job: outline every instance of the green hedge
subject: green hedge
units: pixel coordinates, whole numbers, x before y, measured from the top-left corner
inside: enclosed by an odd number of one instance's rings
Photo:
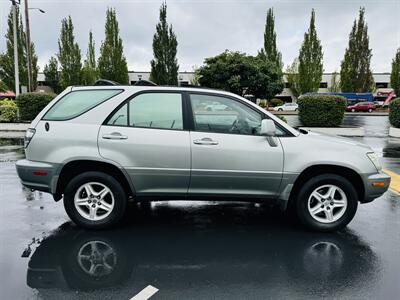
[[[269,103],[269,105],[272,107],[281,106],[285,103],[283,101],[277,98],[274,98],[270,100]]]
[[[2,99],[4,100],[0,100],[0,122],[15,122],[17,119],[17,106],[15,102],[15,101],[7,99]]]
[[[395,98],[397,99],[392,100],[389,105],[390,112],[389,115],[389,119],[390,123],[393,127],[400,128],[400,98]]]
[[[36,116],[50,101],[56,97],[56,94],[48,93],[41,93],[35,92],[37,93],[27,93],[21,94],[16,98],[16,102],[19,109],[20,116],[20,120],[29,121],[33,120]]]
[[[299,117],[301,122],[304,126],[317,127],[336,127],[340,126],[344,117],[347,100],[343,96],[315,94],[313,95],[306,95],[301,97],[297,102],[299,106]]]

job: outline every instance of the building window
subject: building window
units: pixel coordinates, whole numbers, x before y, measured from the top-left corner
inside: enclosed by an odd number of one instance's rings
[[[328,88],[328,86],[327,82],[320,82],[320,84],[319,88]]]
[[[388,83],[386,82],[376,82],[376,88],[388,88]]]
[[[291,84],[289,82],[285,82],[284,85],[285,88],[291,88]]]
[[[136,85],[134,84],[138,81],[132,81],[131,80],[130,85]]]

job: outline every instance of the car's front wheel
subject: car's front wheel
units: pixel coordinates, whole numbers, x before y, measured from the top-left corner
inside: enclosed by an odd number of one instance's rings
[[[70,181],[65,189],[64,198],[64,207],[69,217],[79,226],[92,229],[101,229],[110,227],[118,223],[122,218],[125,212],[127,199],[123,188],[119,182],[113,177],[103,172],[86,172],[77,176]]]
[[[319,231],[333,231],[338,230],[346,226],[353,218],[356,212],[358,204],[358,198],[357,193],[353,185],[344,177],[334,174],[324,174],[312,178],[305,183],[300,190],[297,196],[295,205],[297,214],[301,222],[306,226],[311,229]]]

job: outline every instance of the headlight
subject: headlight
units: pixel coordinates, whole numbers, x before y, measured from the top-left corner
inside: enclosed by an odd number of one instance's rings
[[[368,153],[367,154],[367,155],[370,160],[374,165],[379,172],[382,168],[382,166],[380,164],[379,159],[376,153],[374,152],[370,152]]]

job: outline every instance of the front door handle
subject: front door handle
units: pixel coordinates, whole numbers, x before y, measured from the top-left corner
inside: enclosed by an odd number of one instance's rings
[[[110,134],[105,134],[101,137],[104,139],[115,140],[124,140],[129,138],[126,135],[122,135],[122,134],[118,132],[114,132]]]
[[[194,144],[203,145],[218,145],[218,141],[213,140],[210,138],[204,137],[206,138],[198,139],[193,141]]]

